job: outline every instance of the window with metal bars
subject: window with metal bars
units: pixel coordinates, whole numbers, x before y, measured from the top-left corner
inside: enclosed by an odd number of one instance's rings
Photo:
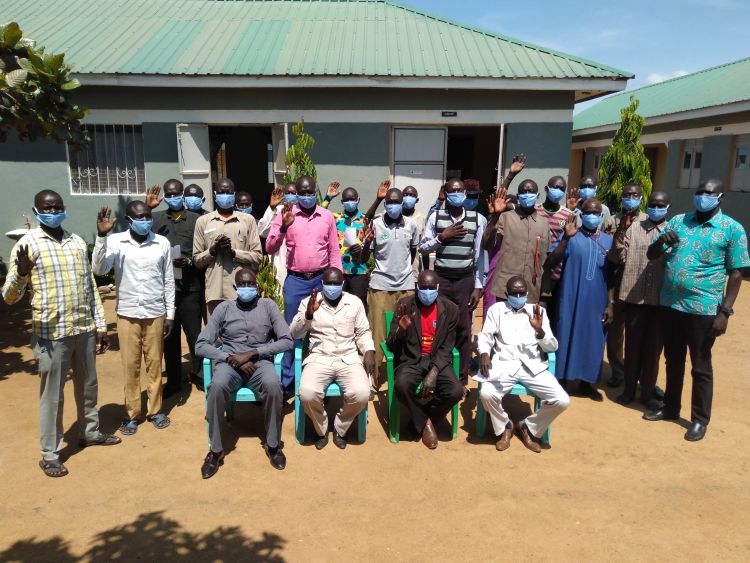
[[[87,148],[76,152],[69,148],[68,154],[71,182],[71,193],[77,195],[133,195],[144,194],[146,190],[144,166],[142,126],[138,125],[97,125],[85,126],[92,141]]]

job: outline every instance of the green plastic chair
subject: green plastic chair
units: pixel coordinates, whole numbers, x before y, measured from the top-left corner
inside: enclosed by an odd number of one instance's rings
[[[484,436],[486,429],[487,412],[479,396],[482,384],[480,381],[478,388],[477,401],[477,409],[475,433],[478,438]],[[541,400],[537,397],[524,385],[520,383],[516,383],[508,394],[520,396],[529,396],[534,397],[534,410],[535,412],[541,407]],[[556,364],[556,356],[553,351],[548,354],[548,371],[554,375]],[[542,444],[546,445],[550,444],[551,427],[548,427],[541,439]]]
[[[388,349],[386,342],[381,342],[380,346],[386,359],[386,363],[388,387],[387,391],[389,420],[389,438],[392,443],[398,443],[400,439],[400,401],[397,396],[395,390],[394,354]],[[458,402],[452,407],[452,433],[451,438],[455,439],[458,433],[459,411]],[[452,354],[452,364],[457,380],[459,377],[459,353],[457,349],[453,347]],[[390,328],[394,313],[386,311],[385,316],[386,339],[389,336]],[[421,388],[421,381],[417,391]]]

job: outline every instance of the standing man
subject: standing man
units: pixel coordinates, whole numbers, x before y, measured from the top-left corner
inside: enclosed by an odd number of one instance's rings
[[[365,227],[365,216],[358,208],[360,200],[358,193],[354,188],[348,187],[342,193],[342,204],[344,209],[343,213],[334,214],[338,237],[344,275],[344,291],[360,298],[367,312],[368,270],[367,260],[363,259],[362,252],[363,248],[362,243]]]
[[[299,395],[305,411],[312,421],[318,436],[314,446],[319,450],[328,444],[328,418],[324,404],[325,391],[332,382],[337,382],[343,394],[343,404],[334,421],[333,442],[340,450],[346,447],[345,436],[354,420],[367,405],[369,394],[369,376],[374,368],[374,345],[364,306],[358,298],[343,291],[344,279],[341,271],[335,268],[327,268],[323,275],[322,296],[319,300],[319,292],[316,288],[310,296],[302,301],[291,326],[292,337],[300,340],[309,334],[309,354],[303,362],[304,367],[299,387]],[[358,356],[361,352],[363,360]]]
[[[102,205],[97,216],[97,237],[92,256],[92,267],[95,274],[104,275],[114,267],[117,292],[117,326],[125,388],[125,406],[128,415],[119,428],[124,435],[131,435],[137,432],[141,413],[141,367],[145,366],[147,381],[148,411],[146,417],[157,429],[163,429],[170,425],[170,419],[162,412],[162,376],[161,361],[163,353],[164,339],[169,337],[173,330],[175,311],[175,286],[170,243],[167,239],[152,232],[153,221],[150,208],[143,202],[138,200],[129,202],[127,209],[128,231],[107,236],[114,226],[115,220],[108,207]]]
[[[452,367],[452,352],[455,342],[458,313],[457,306],[447,299],[438,296],[438,276],[430,270],[424,270],[419,277],[415,296],[404,297],[399,303],[391,325],[387,346],[397,360],[395,376],[396,393],[409,409],[415,430],[427,448],[434,449],[439,445],[433,422],[446,415],[463,396],[463,387],[457,379]]]
[[[647,249],[666,227],[665,218],[669,208],[669,199],[664,191],[654,191],[649,198],[646,219],[638,220],[635,214],[624,214],[615,232],[612,250],[607,258],[621,269],[619,298],[623,305],[625,332],[624,372],[625,386],[623,393],[617,398],[617,402],[626,405],[634,400],[638,381],[641,385],[640,401],[653,411],[656,407],[656,383],[663,344],[663,331],[659,299],[663,276],[664,257],[649,262]]]
[[[168,207],[166,211],[154,212],[152,231],[166,238],[172,248],[179,246],[179,256],[172,258],[175,281],[175,306],[174,329],[164,341],[164,357],[167,376],[167,382],[164,388],[164,399],[180,391],[182,384],[182,365],[181,330],[184,331],[191,358],[190,377],[197,380],[200,373],[202,359],[195,356],[195,344],[201,329],[202,308],[200,279],[203,273],[194,266],[192,253],[195,228],[198,216],[186,210],[184,204],[184,192],[182,183],[172,178],[163,184],[164,200]]]
[[[235,211],[235,186],[229,178],[223,178],[217,182],[214,194],[216,210],[199,217],[196,224],[193,245],[193,258],[195,266],[205,270],[205,298],[209,316],[222,300],[236,300],[236,292],[234,288],[234,275],[244,266],[257,271],[261,256],[261,249],[256,222],[253,216]]]
[[[334,217],[330,212],[317,205],[315,180],[308,176],[303,176],[296,181],[297,204],[286,202],[281,214],[274,219],[266,243],[266,250],[270,254],[278,251],[282,244],[287,244],[287,276],[283,288],[285,321],[290,324],[298,310],[300,302],[311,293],[313,289],[320,289],[323,272],[328,267],[342,268],[342,263]],[[293,359],[293,352],[286,352],[282,364],[282,384],[288,397],[293,391],[294,374],[292,369]]]
[[[63,423],[64,387],[69,367],[73,370],[73,382],[78,415],[79,446],[100,445],[108,446],[120,443],[120,438],[99,431],[99,414],[96,407],[98,386],[95,355],[104,353],[109,347],[104,311],[88,261],[86,244],[79,236],[63,230],[61,226],[66,217],[64,202],[56,191],[42,190],[35,195],[33,212],[40,224],[38,228],[30,230],[17,242],[10,255],[16,258],[10,266],[2,291],[3,298],[9,306],[19,302],[29,289],[32,309],[31,338],[32,351],[39,364],[40,380],[39,409],[41,456],[40,467],[48,477],[63,477],[69,473],[59,457],[63,444]]]
[[[407,186],[402,190],[403,198],[403,208],[402,210],[404,217],[408,218],[416,223],[420,239],[423,235],[425,223],[425,216],[415,209],[416,204],[419,200],[418,191],[414,186]],[[418,252],[412,264],[413,280],[415,284],[419,274],[423,268],[423,256]]]
[[[696,211],[675,216],[668,223],[663,233],[648,249],[648,257],[654,261],[666,253],[664,279],[660,297],[664,318],[664,347],[667,375],[664,408],[644,413],[645,420],[678,420],[680,413],[686,351],[690,352],[693,379],[691,409],[691,425],[685,435],[687,441],[697,441],[704,438],[711,414],[713,388],[712,348],[716,338],[724,334],[742,283],[742,274],[750,265],[747,237],[743,226],[722,212],[720,206],[723,195],[723,183],[716,179],[710,179],[698,186],[693,202]]]
[[[293,343],[288,326],[283,319],[276,303],[271,299],[259,297],[255,271],[242,267],[235,275],[235,288],[238,298],[234,301],[226,300],[218,305],[199,337],[196,347],[201,355],[214,361],[214,369],[206,400],[206,419],[209,427],[210,449],[204,460],[201,470],[202,478],[207,479],[214,475],[223,462],[224,454],[221,433],[221,424],[229,396],[244,386],[249,386],[262,402],[266,434],[264,448],[272,466],[282,471],[285,467],[286,458],[282,450],[280,436],[283,417],[283,392],[274,367],[274,355],[293,349]],[[221,349],[215,346],[219,339],[222,344]]]
[[[379,342],[385,341],[385,313],[394,310],[400,300],[413,294],[412,266],[419,241],[418,227],[412,220],[403,216],[403,197],[401,191],[396,188],[389,188],[385,200],[386,214],[375,219],[365,235],[364,248],[361,260],[366,263],[372,250],[374,254],[375,266],[370,278],[368,294],[369,318],[375,340]],[[377,392],[383,380],[383,352],[378,348],[375,371],[372,382],[373,391]]]
[[[584,202],[590,199],[596,198],[597,192],[597,181],[592,175],[581,177],[578,190],[571,189],[570,197],[567,200],[568,208],[576,215],[576,225],[579,229],[582,224],[582,207]],[[614,221],[610,210],[607,205],[600,203],[602,210],[602,220],[599,227],[599,230],[609,233],[613,232],[615,228]]]
[[[429,216],[419,250],[425,253],[436,252],[435,269],[438,279],[440,295],[454,303],[458,308],[458,320],[456,338],[456,345],[460,354],[460,379],[465,388],[468,384],[468,366],[471,353],[471,341],[472,315],[481,298],[484,274],[484,262],[482,258],[482,241],[487,221],[475,211],[466,210],[463,205],[466,198],[466,192],[463,182],[458,179],[450,179],[445,186],[446,194],[445,209],[439,210]]]
[[[202,207],[205,201],[204,193],[201,187],[196,184],[190,184],[184,188],[185,205],[188,210],[193,212],[200,216],[201,216],[209,212]]]
[[[250,193],[245,191],[240,191],[235,194],[235,208],[238,212],[247,214],[252,216],[253,206],[253,202],[252,197]]]
[[[258,222],[258,229],[260,238],[267,240],[273,221],[276,217],[283,209],[283,204],[288,202],[292,205],[297,204],[297,198],[296,187],[294,183],[290,183],[285,186],[283,191],[279,188],[275,188],[271,193],[269,206],[265,211],[263,216]],[[282,243],[278,249],[274,253],[269,252],[266,244],[266,252],[276,270],[276,277],[283,289],[287,273],[286,270],[286,244]]]

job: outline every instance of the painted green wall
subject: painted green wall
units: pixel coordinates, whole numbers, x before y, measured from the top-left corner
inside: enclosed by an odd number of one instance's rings
[[[708,136],[703,139],[703,145],[701,169],[700,180],[704,181],[710,178],[717,178],[728,184],[730,178],[727,178],[727,173],[729,161],[729,154],[732,142],[732,135]]]
[[[567,178],[571,147],[572,123],[512,123],[506,126],[506,138],[504,152],[506,170],[515,154],[522,153],[527,156],[527,166],[511,186],[510,192],[516,193],[519,181],[530,179],[534,180],[542,191],[550,177],[557,175]]]
[[[173,178],[180,179],[179,173],[176,123],[143,123],[143,145],[146,182],[148,186],[156,183],[161,184],[168,179]]]

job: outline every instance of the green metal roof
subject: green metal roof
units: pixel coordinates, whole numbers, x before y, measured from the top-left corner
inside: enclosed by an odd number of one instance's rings
[[[641,88],[612,95],[574,116],[574,131],[618,123],[620,122],[620,109],[628,105],[630,95],[635,96],[640,102],[638,113],[646,118],[750,100],[750,57]]]
[[[2,19],[18,21],[25,34],[53,51],[63,51],[78,74],[229,75],[254,76],[371,76],[394,77],[550,78],[628,79],[631,73],[440,18],[387,0],[54,0],[3,0]]]

